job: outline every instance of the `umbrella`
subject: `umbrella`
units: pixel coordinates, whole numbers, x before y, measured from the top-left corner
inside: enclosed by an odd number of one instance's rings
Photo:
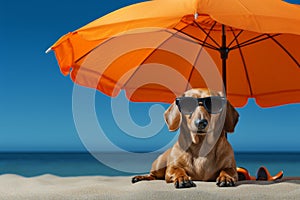
[[[300,102],[300,7],[280,0],[229,0],[225,1],[205,0],[157,0],[135,4],[118,10],[98,19],[75,31],[69,33],[60,38],[50,49],[54,51],[60,67],[61,72],[65,75],[69,74],[74,82],[87,87],[95,88],[110,96],[116,96],[123,88],[131,101],[149,102],[153,101],[173,103],[175,96],[192,87],[211,87],[219,89],[220,81],[214,70],[216,68],[224,83],[227,96],[233,105],[237,107],[245,106],[248,98],[255,98],[257,104],[263,107],[267,107]]]

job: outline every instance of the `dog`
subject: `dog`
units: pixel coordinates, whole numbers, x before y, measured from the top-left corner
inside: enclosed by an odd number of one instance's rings
[[[149,175],[139,176],[132,177],[132,184],[144,180],[164,180],[168,183],[174,183],[175,188],[188,188],[197,186],[193,181],[215,181],[219,187],[227,187],[234,186],[238,178],[233,150],[227,139],[227,132],[232,133],[238,121],[239,115],[232,105],[224,98],[222,92],[211,91],[207,89],[192,89],[187,91],[172,104],[169,107],[164,114],[164,118],[170,132],[175,131],[180,128],[180,133],[177,141],[172,148],[169,149],[161,155],[154,161]]]

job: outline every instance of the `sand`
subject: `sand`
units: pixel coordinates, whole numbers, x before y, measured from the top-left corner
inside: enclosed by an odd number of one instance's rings
[[[50,175],[45,175],[29,178],[10,174],[0,175],[0,199],[11,200],[40,199],[123,199],[153,199],[157,200],[178,199],[203,199],[207,200],[212,199],[232,199],[300,199],[300,178],[286,179],[275,182],[239,181],[237,186],[232,188],[219,188],[212,182],[195,182],[198,187],[185,189],[175,189],[173,184],[167,184],[163,181],[139,182],[135,184],[131,184],[131,177],[113,177],[95,176],[73,177],[61,177]]]

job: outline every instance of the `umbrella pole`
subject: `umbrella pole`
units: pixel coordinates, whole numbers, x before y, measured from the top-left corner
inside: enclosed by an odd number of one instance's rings
[[[222,45],[220,49],[221,56],[222,62],[222,76],[224,85],[225,95],[227,92],[227,78],[226,73],[227,75],[226,68],[227,67],[226,64],[229,50],[226,45],[226,38],[225,25],[222,25]]]
[[[226,70],[227,66],[226,64],[228,56],[229,50],[226,45],[226,38],[225,25],[222,24],[222,45],[220,49],[221,58],[222,60],[222,74],[223,82],[224,86],[225,96],[227,96],[227,72]],[[225,136],[227,139],[227,133],[226,131]]]

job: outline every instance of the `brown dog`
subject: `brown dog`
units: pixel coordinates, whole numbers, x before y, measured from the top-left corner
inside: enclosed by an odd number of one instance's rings
[[[234,154],[231,146],[225,136],[227,132],[233,132],[238,120],[239,115],[230,103],[223,98],[221,92],[215,92],[204,89],[191,89],[183,94],[183,96],[177,99],[166,111],[164,116],[167,125],[170,131],[175,131],[180,127],[180,134],[178,140],[173,147],[168,150],[161,155],[154,161],[149,175],[141,176],[136,176],[132,178],[132,183],[144,180],[148,180],[165,179],[167,183],[173,182],[176,188],[187,188],[196,186],[191,180],[206,181],[216,181],[218,186],[223,187],[230,186],[234,186],[237,179],[236,163],[234,158]]]

